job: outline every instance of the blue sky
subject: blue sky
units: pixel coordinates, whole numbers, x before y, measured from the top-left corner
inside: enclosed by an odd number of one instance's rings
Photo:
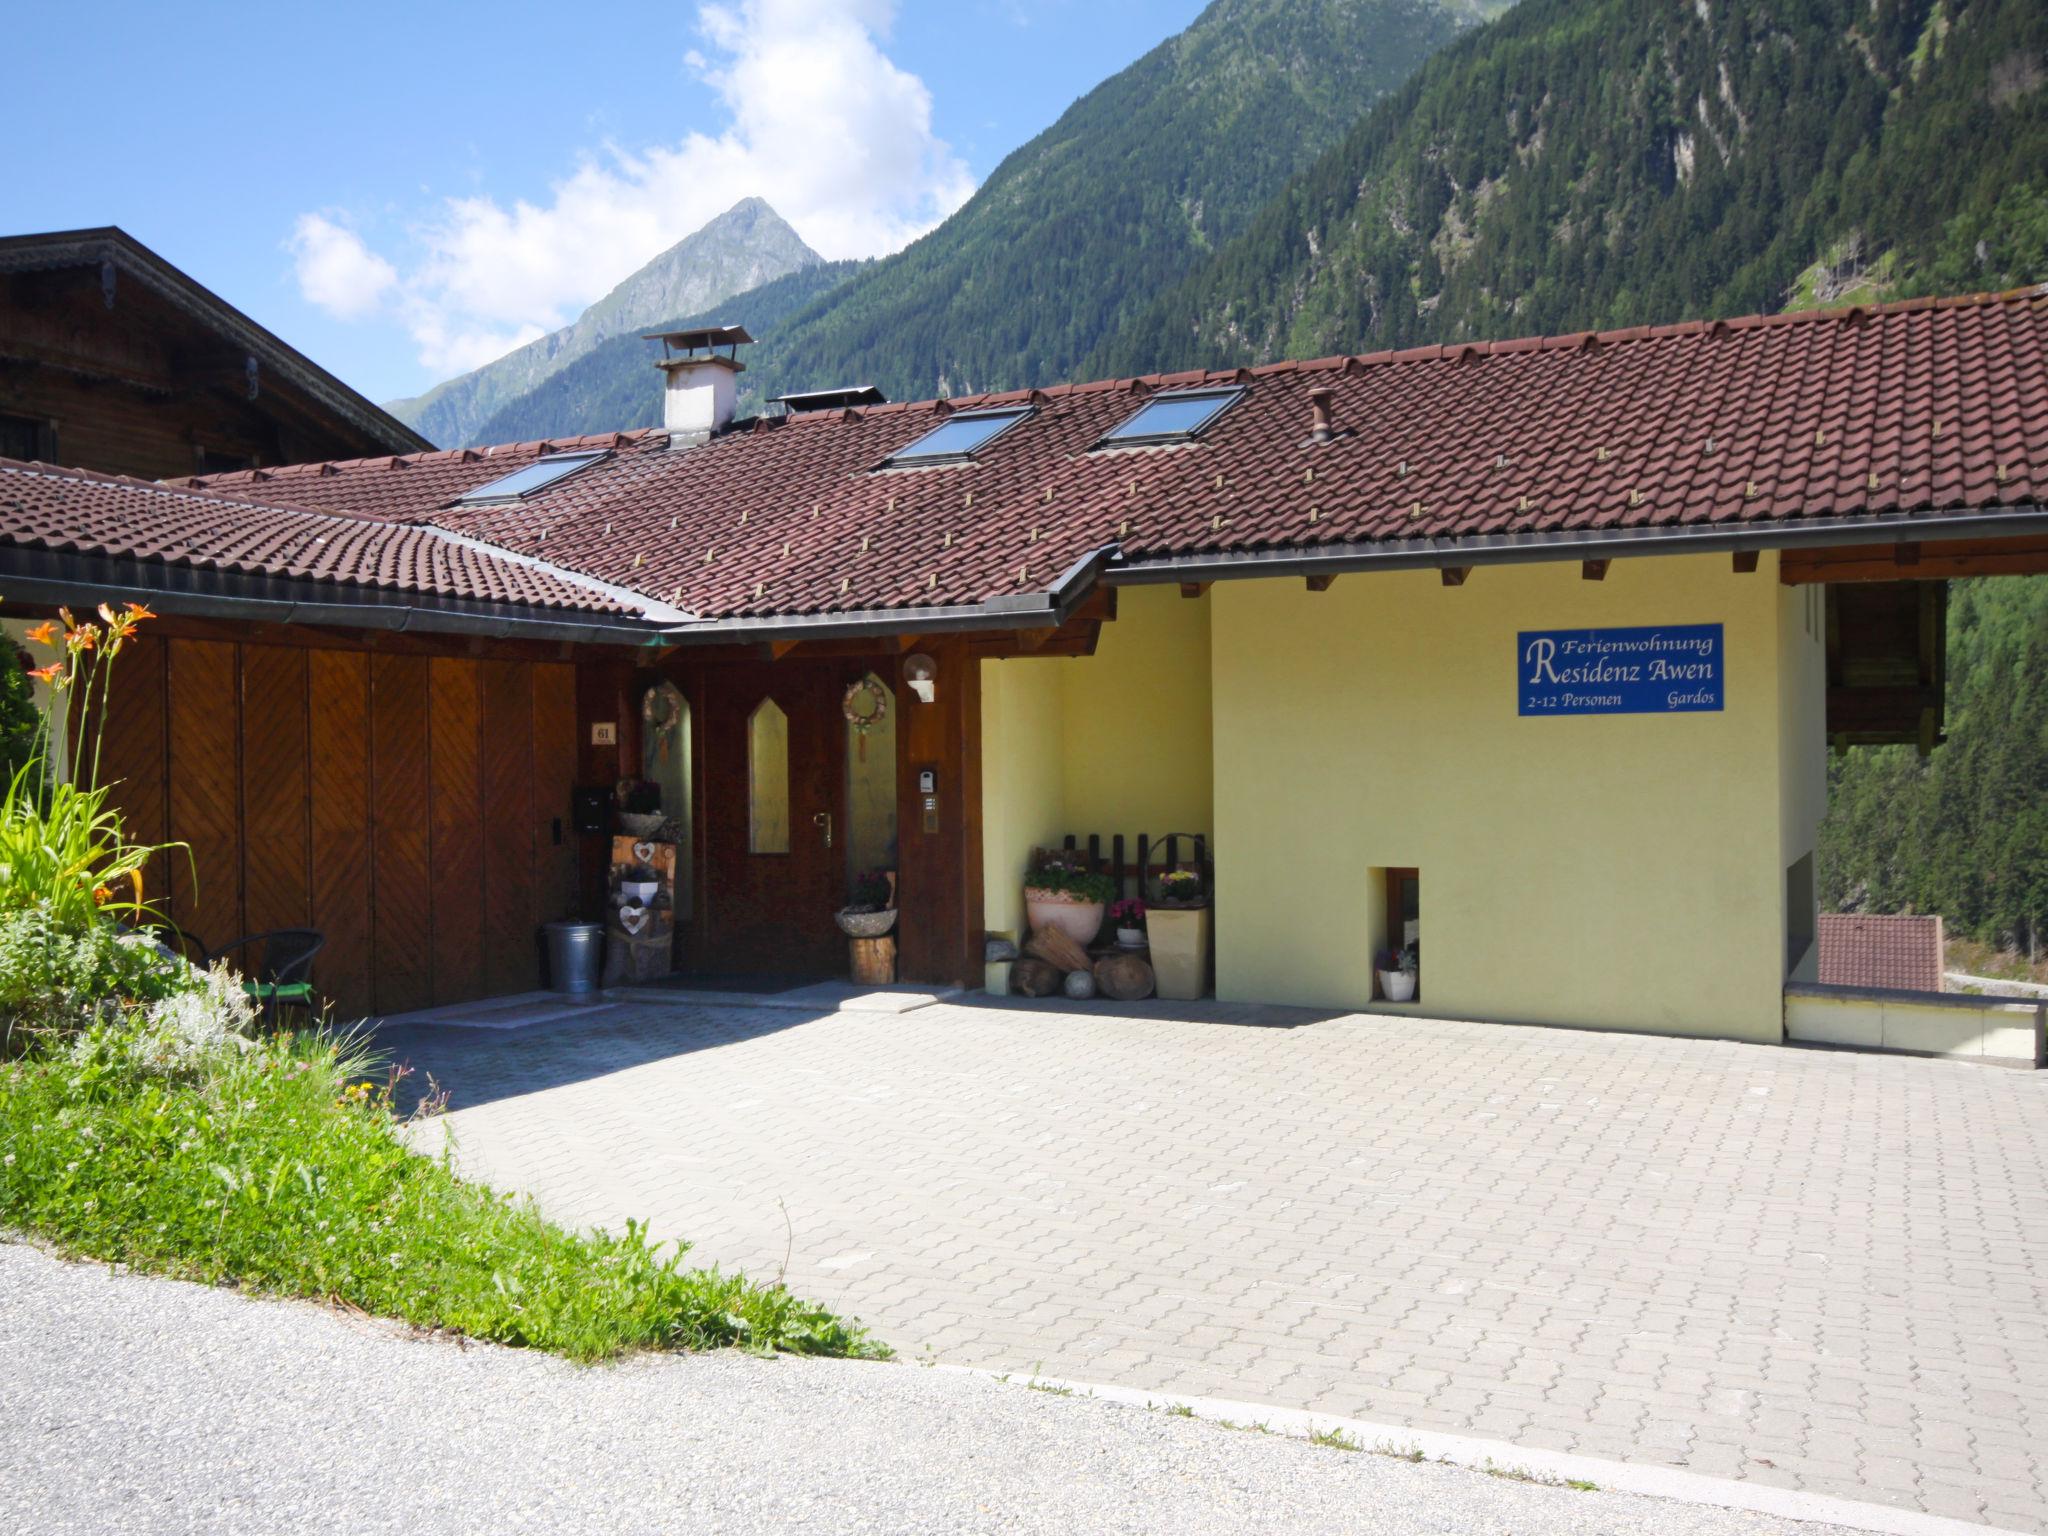
[[[13,73],[10,119],[50,126],[44,153],[16,157],[0,201],[0,233],[116,223],[375,399],[412,393],[567,319],[642,262],[742,195],[765,195],[825,255],[880,254],[944,216],[1010,151],[1053,120],[1076,97],[1194,19],[1203,0],[689,0],[667,5],[405,5],[366,0],[341,8],[113,1],[83,25],[64,7],[28,7],[10,18],[10,43],[34,68]]]

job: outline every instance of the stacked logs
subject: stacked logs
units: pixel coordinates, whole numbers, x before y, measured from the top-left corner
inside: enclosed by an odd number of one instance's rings
[[[1051,926],[1037,928],[1024,946],[1025,953],[1013,965],[1009,981],[1012,993],[1042,998],[1059,993],[1078,1000],[1098,993],[1115,1001],[1136,1001],[1150,996],[1155,988],[1152,967],[1139,955],[1120,951],[1095,960],[1067,934]]]

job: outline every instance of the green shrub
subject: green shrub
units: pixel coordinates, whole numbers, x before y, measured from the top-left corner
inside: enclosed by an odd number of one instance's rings
[[[165,953],[145,936],[122,932],[111,921],[94,916],[81,923],[64,918],[53,903],[44,900],[18,905],[0,903],[0,1055],[11,1054],[33,1036],[69,1037],[98,1024],[117,1022],[128,1010],[163,1001],[198,987],[200,979],[185,962]]]
[[[139,1074],[122,1031],[100,1026],[69,1051],[0,1064],[0,1223],[37,1235],[72,1253],[210,1283],[230,1282],[258,1291],[335,1299],[423,1326],[593,1360],[641,1349],[738,1347],[836,1355],[886,1354],[863,1330],[780,1289],[714,1270],[685,1270],[680,1248],[663,1249],[632,1223],[623,1235],[572,1233],[543,1219],[533,1207],[458,1178],[447,1164],[408,1150],[388,1109],[388,1092],[364,1084],[362,1055],[326,1037],[276,1035],[215,1055],[204,1072],[186,1077]]]

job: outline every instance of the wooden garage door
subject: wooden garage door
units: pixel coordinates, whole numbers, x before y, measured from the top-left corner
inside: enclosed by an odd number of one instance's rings
[[[310,925],[327,935],[313,978],[342,1021],[537,986],[539,924],[575,912],[578,895],[577,845],[567,826],[577,765],[577,679],[574,665],[252,643],[159,633],[134,642],[117,669],[101,771],[135,838],[181,840],[190,847],[153,867],[148,889],[168,917],[210,946],[258,929]]]

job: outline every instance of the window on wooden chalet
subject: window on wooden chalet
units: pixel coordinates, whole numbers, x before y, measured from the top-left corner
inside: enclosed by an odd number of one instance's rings
[[[55,458],[55,434],[49,422],[35,418],[11,414],[0,414],[0,457],[18,460],[52,462]]]

